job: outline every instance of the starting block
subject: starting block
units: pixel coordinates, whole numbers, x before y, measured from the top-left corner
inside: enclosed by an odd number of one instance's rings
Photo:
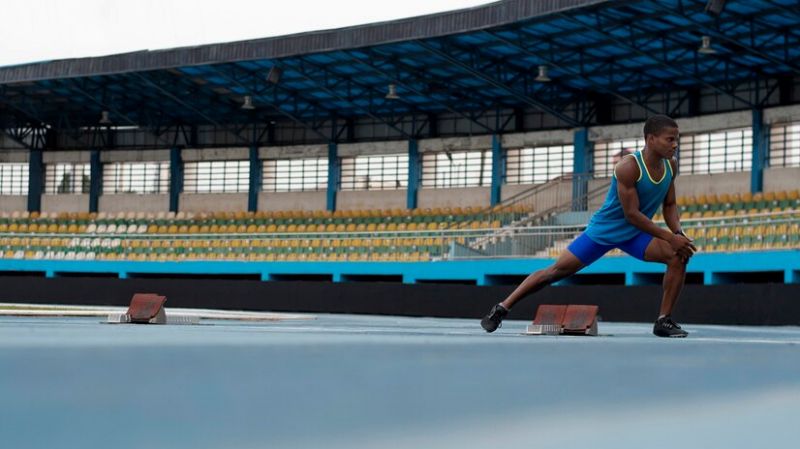
[[[539,305],[534,321],[527,327],[525,335],[587,335],[594,336],[598,335],[597,316],[600,307],[594,305]]]
[[[195,316],[171,316],[168,321],[164,307],[167,297],[149,293],[138,293],[133,296],[127,312],[123,313],[113,313],[108,316],[108,323],[160,324],[199,324],[199,318]]]

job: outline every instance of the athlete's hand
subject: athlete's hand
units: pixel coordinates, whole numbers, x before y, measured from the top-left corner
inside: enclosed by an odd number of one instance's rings
[[[669,243],[672,249],[681,259],[684,263],[688,262],[689,258],[697,251],[697,249],[690,239],[682,235],[678,234],[674,234],[669,241]]]

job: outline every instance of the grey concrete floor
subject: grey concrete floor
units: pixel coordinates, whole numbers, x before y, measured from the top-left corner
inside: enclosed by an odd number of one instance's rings
[[[348,448],[460,448],[589,446],[595,448],[751,448],[778,444],[793,448],[800,434],[800,327],[685,326],[692,334],[682,341],[653,338],[650,324],[600,323],[601,337],[530,337],[520,335],[527,323],[509,320],[496,334],[486,335],[475,320],[319,315],[316,320],[255,323],[213,321],[201,326],[141,326],[100,324],[96,318],[0,318],[0,447],[9,448]]]

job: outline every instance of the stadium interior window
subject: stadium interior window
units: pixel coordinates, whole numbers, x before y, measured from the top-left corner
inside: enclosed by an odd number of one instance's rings
[[[630,139],[604,142],[598,142],[594,143],[593,172],[595,178],[606,178],[612,176],[615,165],[626,155],[644,148],[645,142],[643,138],[634,138]]]
[[[0,195],[27,195],[28,191],[29,173],[29,164],[25,163],[0,163]]]
[[[557,145],[531,148],[511,149],[507,151],[506,161],[505,182],[509,184],[537,184],[544,183],[573,172],[574,147],[570,145]]]
[[[184,167],[184,192],[189,193],[240,193],[249,191],[249,168],[250,162],[246,160],[233,160],[231,161],[217,161],[185,162]]]
[[[473,187],[491,185],[492,161],[492,154],[490,150],[472,151],[423,153],[422,158],[421,186],[425,188]]]
[[[86,163],[57,163],[45,165],[45,194],[84,194],[89,193],[90,187],[90,164]]]
[[[769,153],[769,166],[774,167],[796,167],[800,166],[800,122],[780,124],[771,126]]]
[[[269,192],[288,192],[327,190],[328,168],[328,160],[325,156],[320,158],[263,160],[263,190]]]
[[[153,194],[168,193],[169,185],[169,162],[122,162],[105,164],[103,170],[103,193],[108,194],[132,193],[141,194]]]
[[[391,155],[346,157],[341,159],[341,190],[390,190],[407,188],[408,170],[408,156],[404,154]]]
[[[715,132],[680,136],[679,151],[680,173],[685,174],[703,174],[729,172],[746,171],[751,170],[752,156],[752,130],[748,128],[721,130]]]

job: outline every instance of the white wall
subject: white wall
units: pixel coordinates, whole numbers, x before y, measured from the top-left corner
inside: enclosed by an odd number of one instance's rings
[[[418,189],[417,204],[419,208],[454,207],[466,207],[470,206],[489,207],[491,200],[491,188],[487,187],[474,187],[470,188],[427,189]]]
[[[380,209],[384,210],[389,209],[405,209],[407,201],[407,190],[401,190],[369,191],[346,191],[338,192],[337,197],[337,209],[342,210],[361,210]]]
[[[59,194],[57,195],[41,195],[41,212],[85,212],[89,210],[89,194]]]
[[[194,212],[233,211],[246,211],[248,204],[248,193],[219,193],[217,194],[181,194],[179,200],[179,211]]]
[[[150,150],[128,151],[102,151],[100,154],[100,159],[102,163],[125,162],[140,162],[163,161],[170,161],[170,150],[166,149],[164,150]]]
[[[149,194],[145,195],[133,194],[109,194],[100,196],[98,200],[98,209],[102,212],[157,212],[169,210],[169,196],[165,194]]]
[[[19,211],[27,211],[27,196],[23,195],[2,195],[0,198],[0,211],[8,212]]]
[[[236,147],[234,148],[197,149],[185,149],[181,151],[181,159],[186,162],[193,161],[209,161],[232,160],[249,160],[249,148]]]
[[[589,180],[588,185],[588,191],[590,192],[598,190],[598,194],[590,198],[588,204],[588,209],[592,211],[598,209],[602,205],[605,200],[608,190],[608,186],[611,181],[611,178],[602,178],[600,179],[593,179]]]
[[[17,163],[27,163],[29,160],[29,154],[30,154],[28,150],[10,150],[2,149],[0,152],[0,162]]]
[[[260,192],[258,198],[258,210],[271,211],[304,210],[325,210],[327,206],[327,193],[324,191],[315,191],[311,192],[300,192],[270,193]]]
[[[800,189],[800,168],[796,167],[783,167],[779,168],[769,168],[764,170],[763,185],[763,191],[779,191]]]
[[[555,183],[540,187],[535,194],[524,199],[520,199],[521,204],[532,206],[534,211],[543,211],[564,203],[570,201],[572,197],[572,181]],[[517,194],[533,188],[535,185],[527,184],[521,185],[503,185],[501,192],[501,199],[505,201]]]
[[[701,194],[742,193],[750,191],[750,184],[751,172],[736,172],[712,174],[679,175],[676,179],[675,183],[677,196],[688,196],[692,195],[696,196]]]

